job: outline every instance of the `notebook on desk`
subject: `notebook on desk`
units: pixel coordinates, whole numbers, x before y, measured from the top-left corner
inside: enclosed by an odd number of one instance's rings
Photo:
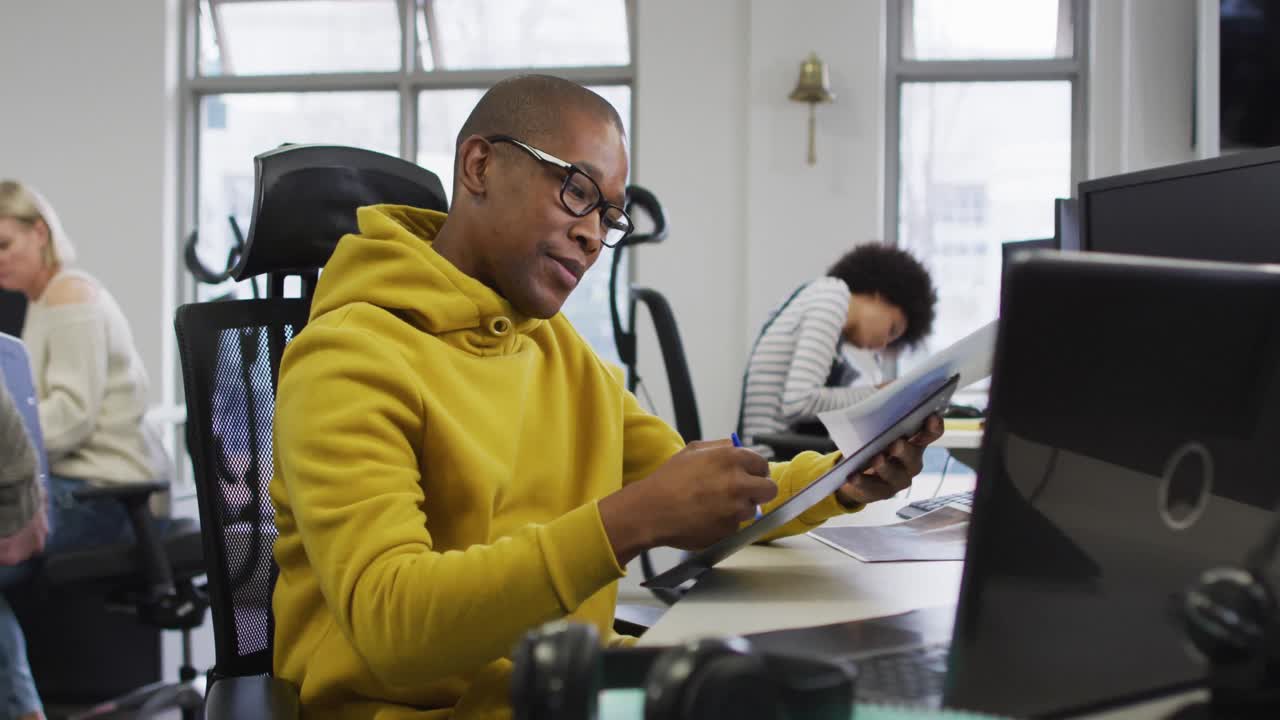
[[[1280,272],[1252,266],[1054,254],[1015,261],[1005,280],[988,418],[973,505],[959,602],[955,611],[936,611],[922,625],[921,614],[763,635],[756,642],[771,650],[784,643],[822,655],[851,658],[860,666],[858,699],[936,705],[1021,717],[1060,715],[1144,699],[1203,682],[1206,669],[1189,651],[1173,601],[1206,568],[1239,562],[1263,535],[1280,495],[1280,456],[1271,450],[1280,432]],[[1213,343],[1192,337],[1197,330],[1212,331]]]

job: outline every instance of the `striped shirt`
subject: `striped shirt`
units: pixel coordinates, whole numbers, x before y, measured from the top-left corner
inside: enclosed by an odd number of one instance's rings
[[[841,279],[824,276],[806,286],[778,311],[774,311],[772,318],[754,348],[748,363],[744,386],[742,413],[744,441],[766,455],[770,454],[768,448],[754,444],[755,435],[786,431],[793,423],[814,418],[820,412],[850,406],[870,396],[876,389],[870,386],[848,386],[826,387],[827,381],[840,350],[842,329],[847,319],[851,292]]]

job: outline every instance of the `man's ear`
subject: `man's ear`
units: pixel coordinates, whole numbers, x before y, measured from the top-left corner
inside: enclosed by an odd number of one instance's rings
[[[471,135],[458,147],[458,171],[457,184],[469,195],[484,196],[487,191],[488,173],[494,158],[493,146],[478,135]]]

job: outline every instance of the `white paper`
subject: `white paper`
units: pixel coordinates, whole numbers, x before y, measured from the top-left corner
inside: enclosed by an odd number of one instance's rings
[[[953,375],[960,374],[958,390],[990,376],[996,333],[996,322],[993,321],[938,353],[860,403],[846,408],[825,412],[818,415],[838,449],[846,455],[854,453],[944,384]]]

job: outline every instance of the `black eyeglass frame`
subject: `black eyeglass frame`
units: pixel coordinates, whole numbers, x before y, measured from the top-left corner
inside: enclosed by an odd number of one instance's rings
[[[537,160],[566,171],[559,195],[562,205],[567,212],[576,217],[584,217],[602,209],[601,221],[607,231],[601,241],[605,247],[614,248],[623,243],[635,230],[635,226],[625,209],[607,201],[597,182],[586,171],[574,164],[563,160],[532,146],[509,135],[495,134],[483,138],[491,144],[505,142],[521,148]],[[568,202],[565,195],[575,175],[579,175],[589,181],[596,192],[597,200],[581,212],[575,211]],[[618,212],[618,219],[625,222],[626,228],[612,226],[608,217],[610,209]],[[613,242],[608,241],[609,230],[619,230],[623,233]]]

